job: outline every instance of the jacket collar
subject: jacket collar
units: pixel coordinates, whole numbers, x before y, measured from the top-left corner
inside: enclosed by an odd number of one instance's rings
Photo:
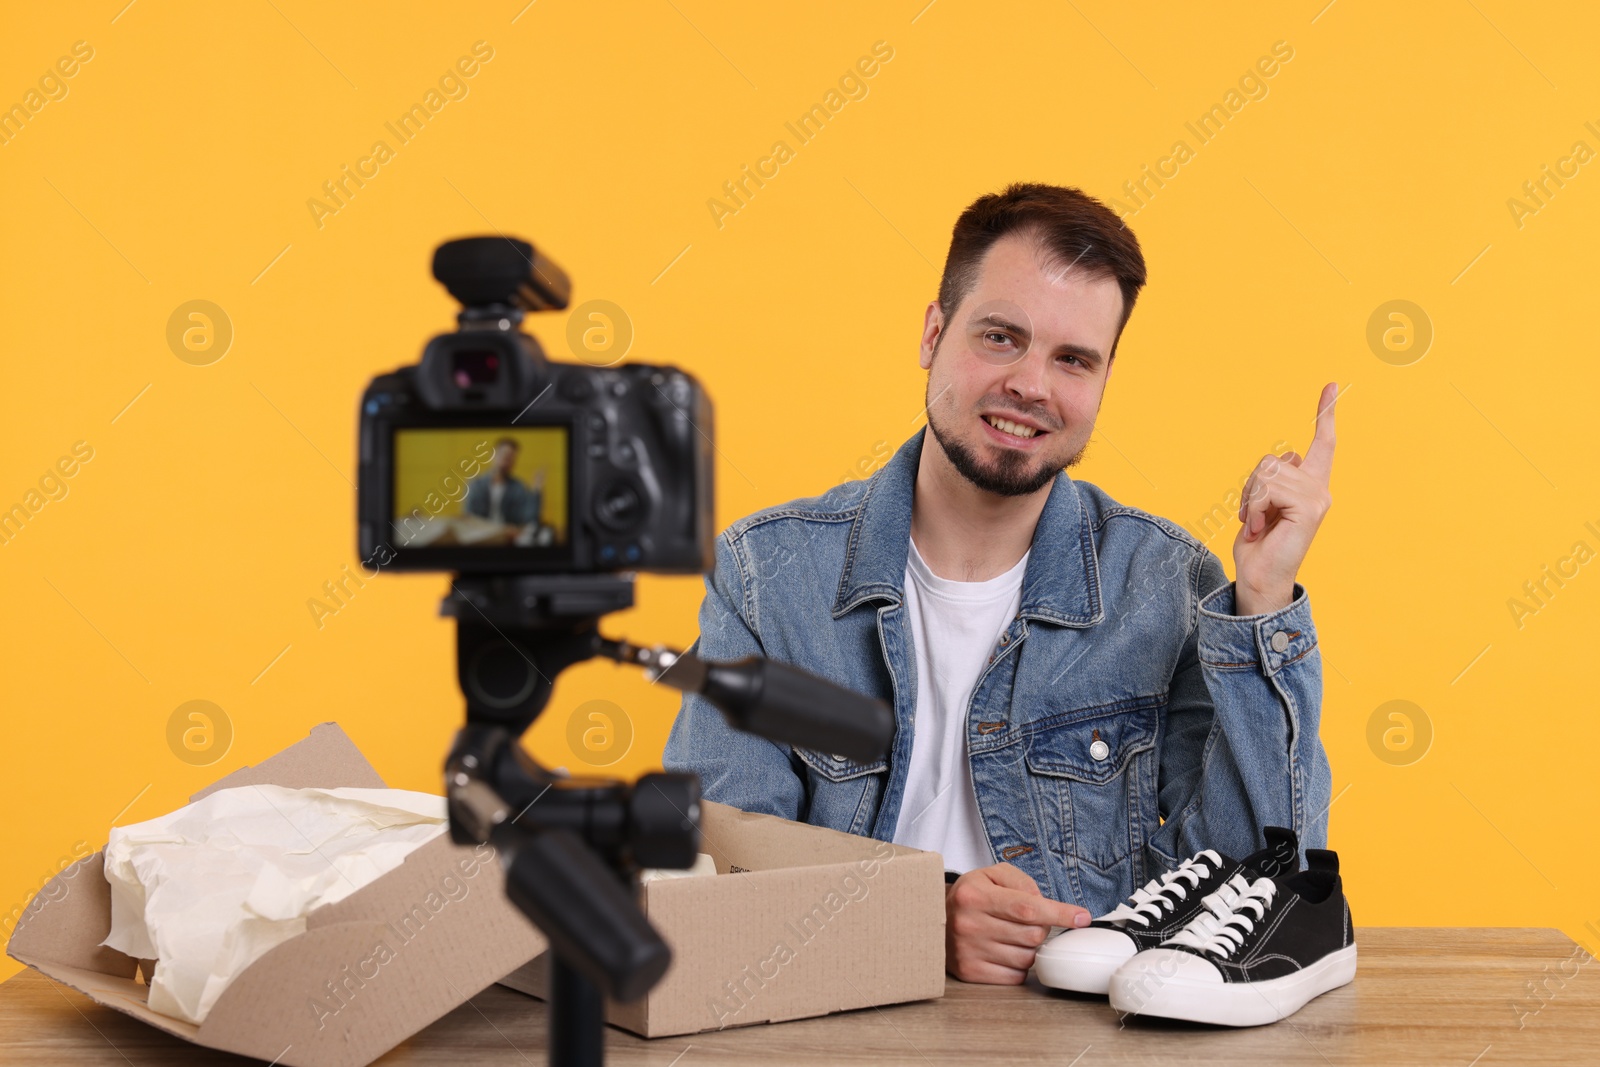
[[[1063,470],[1055,479],[1037,524],[1021,591],[1021,617],[1083,628],[1100,622],[1105,616],[1090,522],[1073,481]],[[835,619],[871,600],[903,601],[915,483],[926,427],[902,444],[892,459],[871,478],[851,530],[839,587],[832,613]]]

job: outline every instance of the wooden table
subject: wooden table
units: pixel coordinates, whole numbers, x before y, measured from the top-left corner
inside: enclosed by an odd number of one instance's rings
[[[1238,1031],[1155,1020],[1121,1020],[1102,998],[1049,991],[1032,981],[1021,987],[978,986],[949,980],[945,998],[772,1025],[762,1025],[650,1041],[608,1028],[608,1063],[690,1067],[758,1062],[764,1067],[806,1063],[851,1064],[1033,1063],[1053,1065],[1143,1063],[1446,1064],[1460,1065],[1600,1063],[1600,966],[1563,934],[1549,929],[1361,928],[1359,972],[1353,985],[1326,994],[1283,1023]],[[0,1064],[250,1064],[254,1061],[186,1044],[28,971],[0,985]],[[496,985],[380,1059],[379,1064],[544,1064],[546,1012],[544,1003]]]

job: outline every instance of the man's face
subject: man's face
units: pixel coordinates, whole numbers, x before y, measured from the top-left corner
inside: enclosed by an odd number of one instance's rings
[[[496,446],[494,461],[495,468],[498,472],[508,475],[513,471],[517,457],[517,448],[513,445],[503,443]]]
[[[997,240],[983,259],[977,283],[951,315],[934,302],[928,310],[919,362],[929,373],[927,397],[930,431],[958,471],[980,489],[1002,495],[1027,495],[1049,484],[1058,471],[1079,461],[1091,435],[1109,373],[1109,357],[1123,306],[1116,279],[1043,265],[1034,239],[1011,234]],[[1002,419],[1014,424],[1009,431],[993,424]]]

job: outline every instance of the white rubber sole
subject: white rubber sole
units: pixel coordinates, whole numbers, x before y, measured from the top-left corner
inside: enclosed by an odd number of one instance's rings
[[[1110,1005],[1118,1012],[1230,1026],[1255,1026],[1276,1022],[1296,1012],[1316,996],[1352,982],[1356,972],[1357,950],[1353,943],[1292,974],[1269,980],[1245,983],[1231,983],[1162,976],[1158,970],[1136,966],[1137,956],[1113,975],[1109,983]]]
[[[1079,952],[1068,958],[1050,958],[1041,953],[1035,958],[1034,971],[1041,984],[1053,988],[1078,992],[1103,995],[1107,993],[1111,979],[1115,972],[1132,957],[1125,955],[1092,954]]]

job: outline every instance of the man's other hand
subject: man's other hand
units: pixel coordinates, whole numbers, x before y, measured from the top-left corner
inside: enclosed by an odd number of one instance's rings
[[[948,973],[963,981],[990,984],[1022,984],[1039,948],[1054,927],[1085,926],[1091,920],[1087,909],[1045,898],[1031,877],[1008,862],[966,872],[947,888],[946,965]]]

